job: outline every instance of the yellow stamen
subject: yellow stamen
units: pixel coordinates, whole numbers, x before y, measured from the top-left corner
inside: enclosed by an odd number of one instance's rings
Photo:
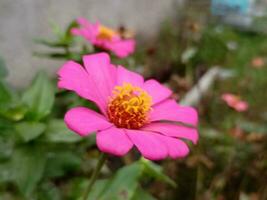
[[[112,40],[112,39],[116,34],[117,36],[117,32],[107,27],[100,25],[99,30],[99,32],[97,36],[98,39]]]
[[[151,109],[152,98],[147,93],[147,92],[138,87],[133,86],[129,83],[125,83],[121,86],[116,86],[113,91],[113,95],[110,99],[108,106],[108,116],[110,121],[120,128],[137,129],[141,127],[148,122],[148,114]]]

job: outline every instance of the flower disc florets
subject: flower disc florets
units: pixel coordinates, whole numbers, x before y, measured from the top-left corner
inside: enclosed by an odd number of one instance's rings
[[[116,86],[113,91],[113,95],[110,99],[108,106],[108,116],[110,121],[118,127],[121,128],[133,129],[137,129],[141,127],[148,122],[148,114],[151,109],[152,98],[147,94],[147,92],[138,87],[133,86],[129,83],[124,83],[123,86]]]
[[[117,35],[117,33],[113,30],[109,28],[102,25],[99,27],[99,32],[97,36],[98,39],[102,39],[111,41],[113,37]]]

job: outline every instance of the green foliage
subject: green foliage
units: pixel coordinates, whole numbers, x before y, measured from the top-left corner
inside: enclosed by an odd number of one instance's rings
[[[51,112],[54,101],[54,98],[55,94],[53,85],[52,85],[47,76],[44,72],[40,72],[33,81],[30,88],[27,89],[22,96],[22,100],[28,107],[28,112],[26,113],[26,117],[30,120],[38,121],[39,120],[45,117]]]
[[[20,122],[15,125],[15,129],[17,132],[19,136],[24,142],[28,142],[40,136],[44,131],[46,127],[46,125],[42,123],[38,122]]]
[[[41,179],[45,168],[46,158],[44,155],[44,153],[43,149],[39,148],[37,147],[39,146],[30,147],[32,146],[23,146],[16,149],[15,149],[14,153],[10,162],[11,166],[10,166],[12,181],[13,179],[20,191],[26,198],[30,198],[37,185]]]
[[[79,136],[75,134],[66,127],[66,125],[63,120],[59,119],[54,119],[50,121],[49,120],[47,127],[47,129],[45,133],[44,139],[49,142],[53,142],[60,143],[60,142],[67,143],[71,143],[81,141],[82,138]]]

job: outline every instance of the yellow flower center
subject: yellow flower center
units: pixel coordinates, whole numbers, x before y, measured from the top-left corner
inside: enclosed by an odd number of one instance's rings
[[[113,91],[113,95],[110,99],[108,106],[107,112],[108,114],[109,120],[119,128],[136,129],[142,127],[148,120],[148,114],[151,109],[152,100],[151,96],[147,94],[147,92],[138,87],[134,87],[129,83],[124,83],[123,86],[116,86]]]
[[[101,25],[99,28],[99,32],[97,36],[98,39],[111,40],[112,40],[112,39],[116,34],[117,36],[117,32],[107,27]]]

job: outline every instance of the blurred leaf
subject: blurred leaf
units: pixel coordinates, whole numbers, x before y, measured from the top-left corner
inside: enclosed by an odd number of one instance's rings
[[[75,133],[68,129],[64,121],[60,119],[54,119],[50,121],[49,120],[47,131],[46,129],[45,135],[45,139],[50,142],[59,142],[70,143],[77,142],[82,140],[82,137],[79,136]]]
[[[156,200],[152,195],[140,188],[138,188],[136,192],[135,193],[135,194],[131,200]]]
[[[41,179],[43,175],[45,165],[46,161],[46,156],[44,156],[43,152],[40,147],[36,146],[27,146],[23,147],[17,148],[13,155],[11,162],[12,176],[21,193],[22,193],[28,200],[32,193],[35,189],[38,183]]]
[[[27,115],[29,119],[38,121],[48,115],[51,111],[54,101],[55,96],[54,89],[46,74],[43,72],[39,72],[33,81],[29,89],[27,89],[24,93],[22,97],[22,100],[29,108]]]
[[[42,123],[38,122],[20,122],[15,125],[15,128],[17,132],[20,137],[24,142],[28,142],[38,137],[44,132],[46,125]]]
[[[61,196],[59,189],[59,188],[55,187],[57,186],[49,182],[46,182],[44,183],[40,186],[40,188],[38,192],[38,200],[60,200],[62,199]]]
[[[101,197],[102,192],[107,185],[109,181],[108,179],[104,179],[100,180],[97,180],[91,191],[90,195],[88,199],[88,200],[91,199],[97,199],[101,200],[99,198],[100,195]],[[80,194],[83,194],[84,190],[85,191],[85,187],[84,189]],[[87,182],[86,186],[90,183],[88,182]]]
[[[163,170],[161,166],[154,163],[146,159],[142,158],[140,161],[144,166],[144,173],[159,180],[163,181],[169,184],[173,187],[176,187],[176,183],[173,180],[163,173]]]
[[[45,46],[52,47],[63,47],[63,48],[67,46],[68,46],[68,44],[63,42],[55,41],[51,41],[46,39],[40,38],[36,38],[38,39],[34,39],[34,42],[45,45]]]
[[[226,57],[228,50],[226,45],[219,35],[212,34],[208,32],[205,32],[203,35],[199,45],[199,52],[198,50],[192,59],[194,64],[195,63],[197,65],[202,64],[206,64],[210,65],[221,64],[223,63]]]
[[[142,165],[141,165],[137,162],[135,163],[124,167],[117,171],[117,172],[113,178],[108,182],[98,198],[100,200],[108,200],[112,199],[121,200],[127,200],[132,198],[133,197],[138,186],[138,181],[140,177],[142,174]]]
[[[27,109],[26,105],[18,104],[13,104],[15,105],[11,105],[1,114],[5,117],[9,119],[14,121],[18,121],[24,118],[24,117],[26,113],[28,108]]]
[[[0,135],[0,161],[8,158],[12,155],[14,145],[14,141],[9,137],[5,136],[4,137],[2,133]]]
[[[7,70],[6,65],[3,58],[0,56],[0,79],[3,78],[4,78],[8,75],[8,71]]]
[[[0,113],[2,108],[3,110],[7,105],[8,104],[11,102],[12,96],[11,92],[10,92],[8,87],[7,87],[5,83],[3,83],[0,79]]]
[[[0,183],[3,183],[12,181],[12,172],[10,162],[0,162]]]
[[[58,38],[62,38],[64,36],[64,32],[61,30],[60,26],[53,21],[50,21],[49,23],[51,27],[52,31]]]
[[[73,152],[67,151],[61,151],[63,150],[59,151],[51,152],[50,151],[44,175],[46,177],[60,177],[65,175],[66,174],[76,170],[80,168],[81,164],[81,159],[79,155],[78,155]]]
[[[72,28],[77,27],[78,27],[78,25],[76,21],[77,20],[73,20],[68,26],[65,32],[65,39],[70,39],[71,36],[72,38],[71,30]]]

